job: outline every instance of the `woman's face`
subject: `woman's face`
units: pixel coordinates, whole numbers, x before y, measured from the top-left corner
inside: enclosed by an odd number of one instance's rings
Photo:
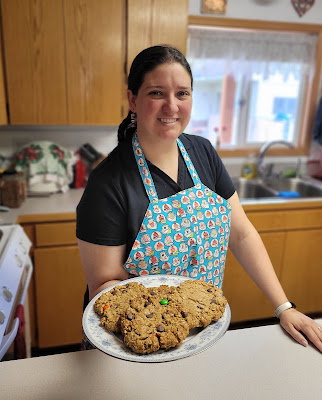
[[[191,79],[189,74],[181,64],[177,63],[166,63],[160,65],[145,75],[144,80],[136,96],[129,90],[128,95],[130,109],[137,114],[137,130],[139,138],[144,138],[148,140],[155,139],[176,139],[185,129],[190,119],[192,103],[192,98]]]

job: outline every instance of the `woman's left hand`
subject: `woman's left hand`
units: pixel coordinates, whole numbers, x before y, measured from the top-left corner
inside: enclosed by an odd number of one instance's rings
[[[294,309],[289,309],[281,313],[280,318],[280,324],[295,340],[301,344],[306,347],[308,344],[306,338],[310,340],[322,354],[322,327],[309,317]],[[305,336],[304,338],[303,333]]]

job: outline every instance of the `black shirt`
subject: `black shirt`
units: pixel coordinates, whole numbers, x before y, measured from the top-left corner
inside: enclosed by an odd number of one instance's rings
[[[127,139],[119,144],[90,174],[84,193],[77,207],[77,225],[76,236],[81,240],[95,244],[112,246],[126,244],[125,262],[129,254],[142,222],[149,202],[143,183],[141,179],[132,148],[132,139]],[[206,139],[199,136],[181,134],[179,138],[187,151],[202,183],[226,199],[232,196],[235,191],[234,186],[221,160],[210,142]],[[158,198],[168,197],[182,190],[193,186],[193,181],[182,157],[179,151],[178,184],[174,181],[160,169],[147,160],[148,165],[158,194]]]

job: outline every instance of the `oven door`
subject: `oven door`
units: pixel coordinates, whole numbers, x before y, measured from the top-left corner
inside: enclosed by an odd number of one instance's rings
[[[23,276],[21,280],[20,289],[18,292],[17,298],[15,301],[16,306],[15,309],[15,313],[10,317],[12,321],[7,328],[5,335],[4,335],[0,345],[0,362],[4,356],[15,339],[18,333],[24,342],[24,346],[26,350],[26,357],[30,356],[30,331],[29,316],[28,297],[27,299],[28,290],[33,271],[33,264],[28,254],[24,266],[24,272]],[[19,309],[19,313],[16,312]]]

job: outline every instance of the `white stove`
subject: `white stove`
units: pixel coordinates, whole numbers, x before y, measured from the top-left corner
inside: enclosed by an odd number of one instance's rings
[[[33,269],[32,263],[29,256],[29,251],[31,246],[31,242],[20,225],[0,225],[0,361],[14,340],[17,334],[19,325],[19,318],[14,316],[16,308],[19,304],[24,305]]]

